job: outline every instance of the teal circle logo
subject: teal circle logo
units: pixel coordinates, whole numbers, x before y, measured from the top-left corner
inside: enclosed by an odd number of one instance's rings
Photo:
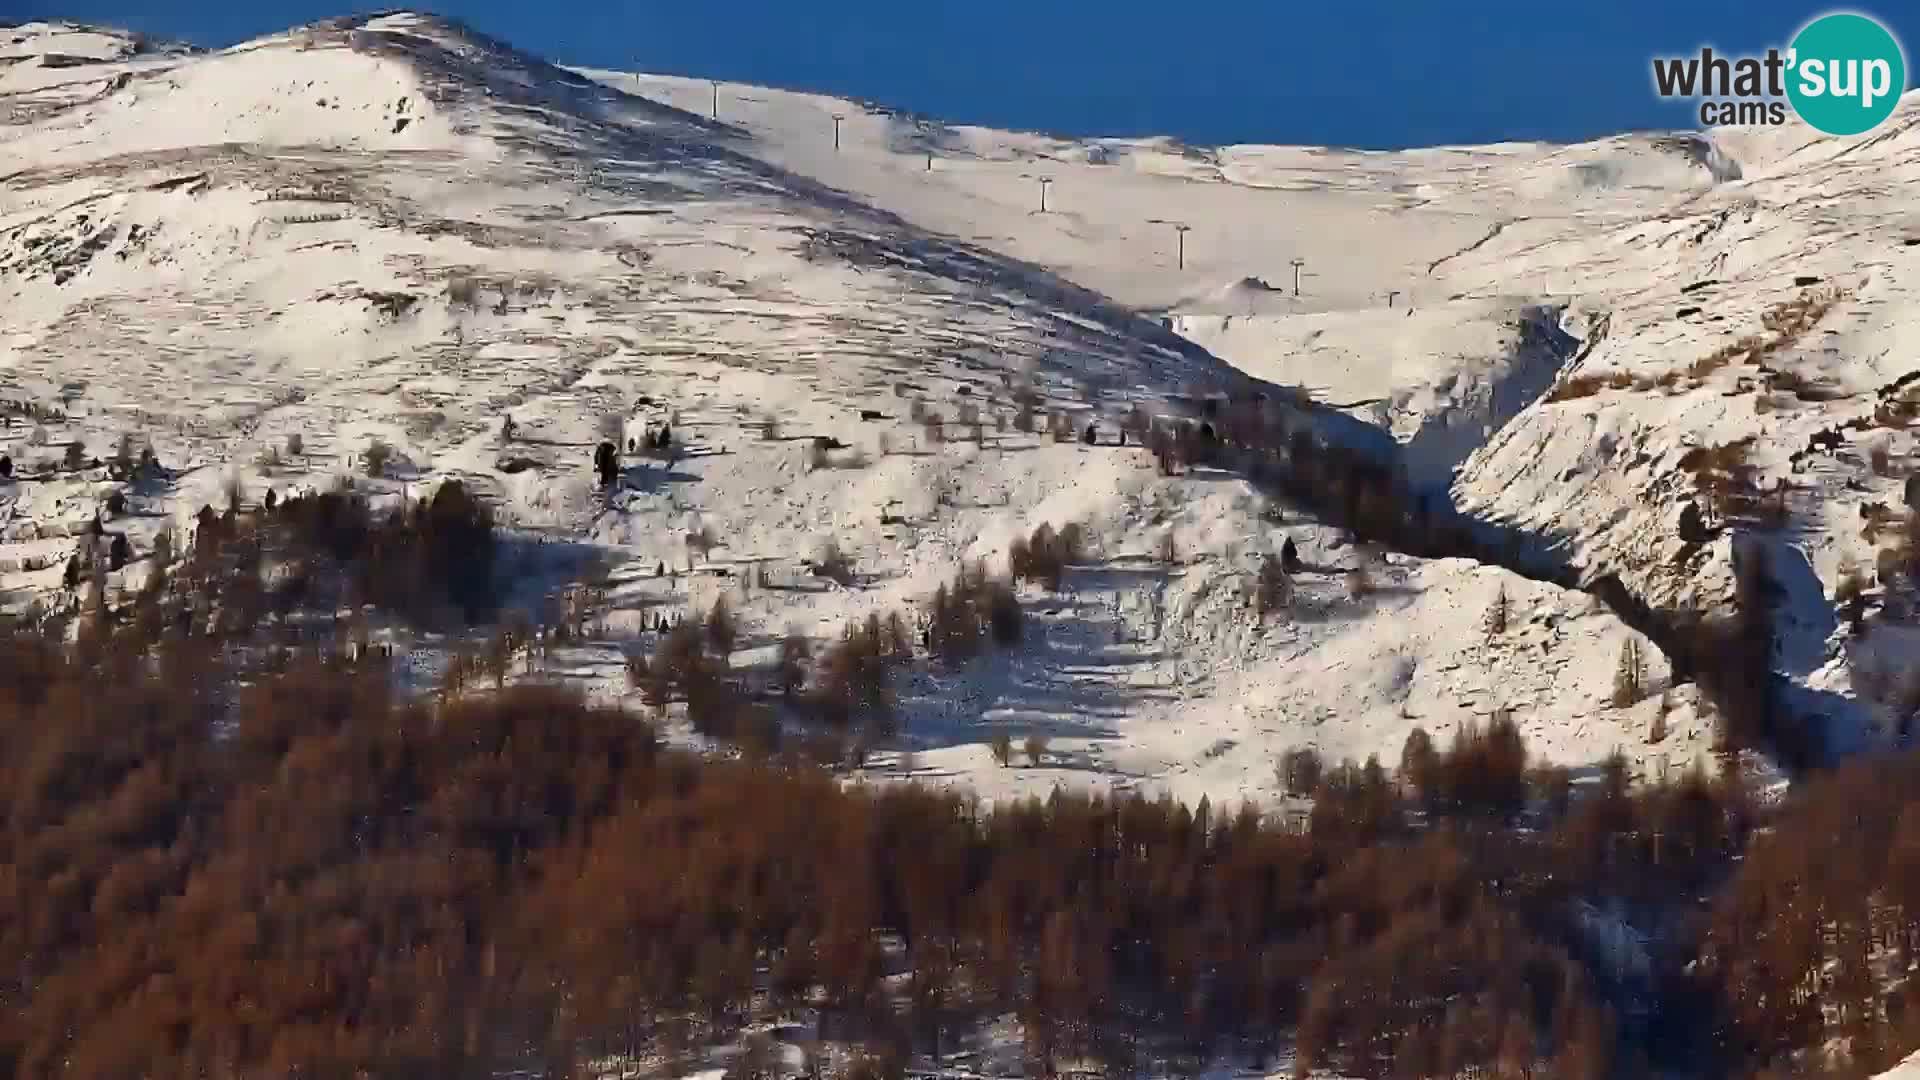
[[[1885,27],[1870,17],[1849,13],[1824,15],[1805,26],[1790,44],[1787,95],[1797,114],[1813,128],[1831,135],[1853,136],[1871,130],[1892,115],[1906,87],[1906,69],[1901,45]]]

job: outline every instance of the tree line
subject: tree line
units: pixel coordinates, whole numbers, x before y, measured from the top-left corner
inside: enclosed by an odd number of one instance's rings
[[[1632,787],[1617,757],[1577,793],[1564,771],[1533,765],[1509,720],[1438,742],[1417,733],[1396,763],[1290,764],[1314,800],[1298,826],[1256,808],[1064,793],[987,808],[965,794],[912,787],[851,788],[791,752],[722,760],[665,749],[642,718],[539,684],[443,700],[403,696],[384,668],[322,644],[258,653],[188,623],[104,627],[88,649],[18,628],[0,641],[0,1064],[8,1075],[85,1077],[304,1074],[472,1078],[514,1068],[572,1077],[602,1056],[651,1050],[675,1063],[769,1015],[804,1016],[819,1039],[865,1048],[857,1062],[822,1056],[823,1068],[897,1075],[912,1061],[938,1063],[999,1016],[1015,1018],[1032,1075],[1088,1063],[1112,1074],[1147,1068],[1194,1071],[1219,1052],[1363,1076],[1617,1076],[1680,1063],[1731,1076],[1814,1064],[1813,1051],[1845,1038],[1859,1070],[1920,1042],[1903,972],[1920,937],[1920,758],[1846,768],[1775,813],[1764,810],[1735,775]],[[1665,929],[1650,974],[1631,975],[1579,912],[1604,909]],[[713,658],[726,631],[711,618],[674,647]],[[895,647],[883,619],[875,643],[857,626],[841,643],[884,656]]]
[[[644,719],[544,685],[409,699],[362,650],[274,633],[285,615],[345,598],[392,602],[424,619],[487,617],[495,541],[484,507],[453,484],[426,502],[378,514],[347,492],[285,501],[260,514],[203,514],[190,556],[155,573],[129,609],[92,614],[76,638],[56,624],[13,628],[0,646],[0,1071],[25,1078],[309,1074],[466,1078],[519,1068],[572,1077],[606,1054],[652,1051],[675,1063],[769,1015],[806,1016],[820,1039],[865,1049],[824,1069],[881,1076],[944,1058],[999,1016],[1015,1018],[1033,1075],[1089,1062],[1105,1071],[1195,1071],[1220,1052],[1367,1077],[1612,1076],[1676,1066],[1727,1076],[1879,1067],[1920,1042],[1920,1023],[1901,978],[1919,936],[1920,757],[1841,769],[1777,811],[1758,805],[1737,772],[1635,787],[1617,756],[1589,784],[1532,762],[1509,717],[1439,742],[1415,731],[1397,762],[1325,763],[1303,751],[1278,764],[1312,807],[1300,823],[1254,808],[1065,793],[988,808],[959,792],[850,788],[785,739],[732,761],[664,749]],[[894,673],[913,649],[904,619],[874,616],[819,651],[792,636],[781,647],[771,689],[831,729],[887,733]],[[680,699],[705,731],[781,730],[780,716],[731,659],[738,629],[723,604],[665,634],[634,674],[644,702]],[[946,663],[1019,638],[1011,587],[974,566],[941,591],[921,645]],[[1623,964],[1592,911],[1654,929],[1645,965]],[[1079,545],[1051,529],[1028,539],[1023,570],[1046,582]]]

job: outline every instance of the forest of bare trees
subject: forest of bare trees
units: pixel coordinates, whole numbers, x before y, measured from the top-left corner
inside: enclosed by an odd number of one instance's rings
[[[21,630],[0,641],[0,869],[0,1063],[16,1077],[330,1075],[478,1077],[517,1067],[567,1077],[596,1056],[648,1048],[676,1060],[769,1014],[806,1015],[822,1038],[867,1048],[859,1068],[890,1073],[949,1054],[997,1016],[1016,1018],[1033,1073],[1080,1065],[1188,1069],[1223,1051],[1368,1076],[1635,1076],[1659,1062],[1748,1075],[1843,1038],[1861,1069],[1920,1042],[1920,1019],[1899,979],[1920,935],[1920,758],[1848,768],[1776,813],[1761,810],[1738,783],[1697,775],[1631,788],[1620,760],[1570,798],[1564,773],[1532,767],[1511,724],[1410,743],[1397,768],[1348,762],[1312,771],[1313,812],[1298,829],[1257,809],[1065,794],[985,809],[965,795],[912,788],[856,789],[786,753],[727,761],[662,748],[643,718],[540,685],[450,701],[402,698],[381,667],[323,645],[279,651],[264,668],[193,621],[125,616],[93,630],[84,650]],[[909,645],[883,620],[849,629],[814,668],[817,684],[858,683],[845,699],[880,709],[889,657]],[[1665,950],[1651,981],[1625,982],[1578,912],[1596,908],[1657,915]],[[686,622],[663,653],[718,670],[729,634],[724,611]],[[154,604],[194,603],[184,579],[153,590]],[[706,709],[752,709],[751,697],[720,695]],[[234,560],[219,593],[244,596]]]
[[[1441,830],[1418,830],[1378,776],[1326,794],[1311,833],[1292,836],[1247,808],[1217,817],[1170,803],[1060,796],[985,813],[966,797],[916,790],[846,791],[827,774],[788,763],[718,762],[661,749],[641,719],[541,687],[439,705],[399,700],[380,672],[316,653],[243,687],[224,655],[183,634],[155,645],[152,666],[111,648],[89,669],[42,639],[12,638],[0,653],[0,781],[8,792],[0,1056],[14,1076],[247,1075],[262,1071],[468,1077],[534,1062],[554,1076],[592,1053],[719,1037],[766,1011],[810,1007],[823,1036],[865,1044],[896,1065],[916,1053],[931,1056],[991,1015],[1017,1015],[1037,1069],[1084,1057],[1118,1066],[1147,1054],[1203,1056],[1232,1044],[1270,1055],[1294,1028],[1315,1057],[1374,1076],[1415,1032],[1447,1031],[1431,1060],[1457,1070],[1525,1043],[1528,1061],[1605,1059],[1609,1020],[1569,951],[1514,913],[1533,899],[1488,889],[1468,843]],[[911,975],[904,998],[884,978],[895,966]]]
[[[540,684],[411,698],[349,636],[291,632],[305,617],[367,602],[426,626],[491,618],[498,544],[485,508],[451,483],[424,502],[378,512],[348,492],[280,501],[270,512],[202,512],[189,558],[156,563],[130,602],[89,606],[77,635],[54,619],[0,637],[0,1074],[24,1077],[488,1077],[515,1070],[576,1077],[597,1057],[649,1051],[682,1073],[695,1050],[772,1016],[803,1018],[821,1041],[864,1049],[832,1066],[851,1075],[897,1076],[915,1062],[937,1064],[1001,1017],[1016,1021],[1032,1076],[1071,1068],[1191,1073],[1220,1053],[1361,1077],[1613,1077],[1676,1069],[1707,1076],[1864,1075],[1920,1044],[1920,1012],[1905,981],[1920,940],[1920,755],[1850,766],[1811,779],[1783,806],[1757,802],[1737,771],[1636,784],[1617,755],[1585,777],[1534,763],[1509,716],[1437,739],[1417,730],[1395,764],[1324,761],[1302,749],[1275,763],[1290,792],[1313,799],[1306,815],[1069,793],[985,808],[964,793],[850,786],[784,730],[796,719],[868,747],[896,733],[895,676],[916,654],[904,618],[871,616],[819,649],[789,635],[771,672],[734,668],[738,629],[725,602],[676,622],[629,669],[644,704],[682,703],[695,728],[754,748],[734,759],[664,748],[645,717]],[[1018,597],[975,565],[937,595],[921,648],[951,663],[1021,635]],[[1734,652],[1707,665],[1720,678],[1768,649],[1765,564],[1747,560],[1733,621],[1702,636]],[[1290,439],[1286,482],[1350,501],[1356,529],[1410,519],[1342,481],[1310,479],[1334,451]],[[1167,440],[1179,468],[1244,439],[1230,416]],[[1023,570],[1049,586],[1080,545],[1051,529],[1028,539]],[[1763,700],[1717,683],[1729,729],[1779,743]],[[1603,921],[1631,923],[1644,958],[1625,958]]]

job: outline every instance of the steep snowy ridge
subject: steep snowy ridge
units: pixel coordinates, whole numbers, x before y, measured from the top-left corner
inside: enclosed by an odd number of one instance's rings
[[[1728,600],[1736,535],[1769,547],[1782,598],[1784,641],[1776,663],[1796,682],[1827,694],[1840,745],[1855,745],[1876,723],[1872,710],[1845,693],[1850,653],[1873,646],[1838,633],[1829,598],[1846,565],[1869,570],[1896,529],[1871,542],[1860,531],[1867,505],[1902,506],[1901,476],[1913,468],[1914,441],[1903,420],[1876,420],[1881,407],[1920,366],[1911,346],[1920,318],[1911,283],[1920,266],[1915,223],[1904,194],[1920,176],[1920,103],[1910,96],[1885,132],[1847,146],[1792,128],[1744,139],[1745,180],[1718,186],[1646,220],[1527,245],[1502,237],[1454,270],[1461,278],[1495,284],[1519,258],[1586,270],[1607,285],[1579,297],[1573,316],[1605,337],[1565,373],[1550,399],[1513,421],[1465,464],[1455,492],[1463,508],[1558,538],[1564,555],[1590,577],[1612,573],[1656,607],[1712,610]],[[1788,527],[1780,530],[1733,514],[1713,542],[1700,545],[1680,536],[1679,514],[1691,501],[1713,521],[1713,498],[1696,483],[1698,451],[1743,443],[1755,493],[1784,482]]]
[[[789,245],[852,262],[934,273],[1013,305],[1027,300],[1035,337],[1105,335],[1110,350],[1142,349],[1146,363],[1184,356],[1194,367],[1172,379],[1233,383],[1233,373],[1184,343],[1086,292],[998,257],[926,237],[827,189],[730,150],[706,121],[620,95],[443,23],[409,15],[361,21],[341,20],[258,41],[132,81],[121,91],[8,139],[9,154],[39,167],[20,178],[29,210],[57,203],[67,183],[83,184],[103,173],[150,166],[155,156],[178,158],[183,147],[240,154],[259,175],[234,175],[258,196],[296,194],[309,171],[303,150],[401,156],[405,168],[382,171],[357,156],[327,161],[321,172],[333,189],[323,201],[371,203],[406,226],[545,237],[581,244],[644,231],[612,204],[622,198],[710,205],[737,199],[751,210],[789,212],[822,226],[823,237],[792,236]],[[537,177],[570,213],[558,223],[541,216],[480,226],[469,213],[434,221],[426,193],[459,182],[463,171],[483,167]],[[451,199],[475,198],[479,192],[457,191]]]

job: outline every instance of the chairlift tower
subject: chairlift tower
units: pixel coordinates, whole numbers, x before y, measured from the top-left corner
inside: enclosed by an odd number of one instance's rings
[[[1168,225],[1176,230],[1176,260],[1178,269],[1184,269],[1184,237],[1186,232],[1190,231],[1190,226],[1183,222],[1154,218],[1156,219],[1146,219],[1149,225]]]

